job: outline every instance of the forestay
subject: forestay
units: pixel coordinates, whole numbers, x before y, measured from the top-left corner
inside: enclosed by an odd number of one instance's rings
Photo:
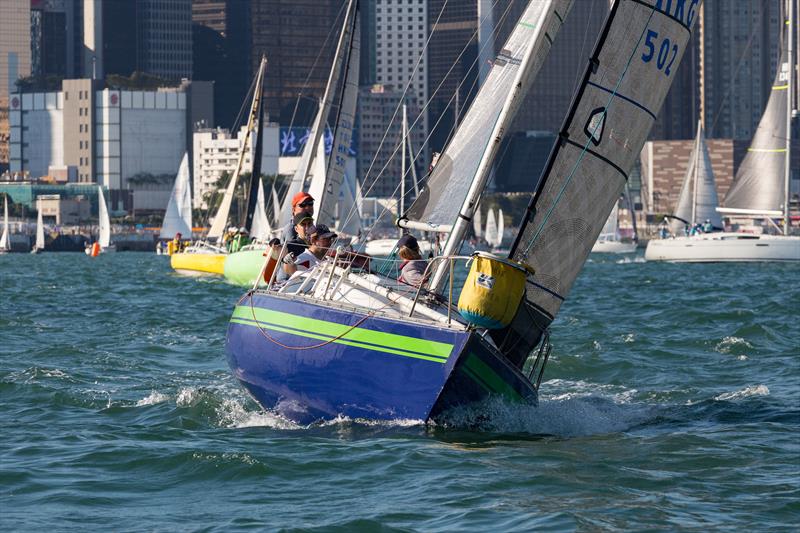
[[[514,334],[502,340],[528,349],[555,316],[569,292],[609,214],[618,199],[674,79],[691,33],[692,24],[697,18],[702,0],[680,2],[660,0],[617,0],[610,12],[577,92],[511,251],[511,257],[532,267],[536,273],[527,282],[526,299],[511,327]]]
[[[675,216],[687,221],[692,225],[708,220],[714,227],[722,228],[721,215],[715,210],[719,206],[714,175],[710,158],[701,123],[698,122],[698,129],[695,144],[674,214]],[[677,234],[682,233],[685,225],[683,221],[674,219],[669,223],[672,233]]]
[[[350,25],[344,28],[344,41],[350,45],[343,50],[344,69],[345,71],[339,103],[336,109],[336,117],[333,123],[333,142],[325,174],[325,186],[318,201],[317,221],[326,224],[333,224],[340,198],[340,192],[345,179],[346,164],[349,157],[354,125],[358,92],[360,57],[360,12],[357,1],[353,3],[355,12]],[[348,212],[340,213],[340,217],[346,217]]]
[[[780,211],[784,203],[784,178],[786,155],[786,141],[787,135],[786,122],[789,68],[786,47],[784,46],[776,77],[765,109],[745,157],[738,170],[733,183],[725,198],[725,209],[743,209],[761,211]]]
[[[456,220],[474,182],[485,182],[494,155],[509,123],[536,76],[566,15],[571,7],[572,0],[538,0],[530,2],[494,63],[485,81],[452,139],[440,157],[419,196],[404,215],[409,222],[416,222],[448,232]]]

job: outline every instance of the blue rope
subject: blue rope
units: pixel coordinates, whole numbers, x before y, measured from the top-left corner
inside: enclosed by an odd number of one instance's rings
[[[532,246],[538,238],[545,226],[549,218],[560,201],[565,191],[575,174],[587,151],[592,139],[600,126],[604,124],[607,113],[613,100],[616,96],[620,86],[628,71],[634,56],[637,52],[650,22],[655,12],[655,8],[653,7],[639,38],[615,87],[608,100],[603,112],[603,119],[596,124],[580,155],[573,168],[564,183],[556,198],[533,237],[529,243],[525,251],[525,256],[529,253]]]

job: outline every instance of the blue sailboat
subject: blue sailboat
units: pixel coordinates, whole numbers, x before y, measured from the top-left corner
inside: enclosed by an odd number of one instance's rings
[[[303,424],[343,416],[354,418],[440,420],[449,410],[499,396],[511,401],[536,406],[539,386],[550,349],[548,328],[575,280],[620,193],[672,81],[664,61],[646,60],[648,48],[667,41],[674,73],[690,35],[694,16],[663,11],[659,0],[619,0],[614,4],[508,258],[481,253],[468,257],[458,255],[502,139],[542,63],[573,1],[569,0],[531,1],[492,67],[473,104],[428,178],[418,198],[397,223],[404,228],[448,234],[442,254],[429,262],[423,287],[414,287],[349,261],[351,256],[338,247],[334,256],[278,285],[269,278],[266,287],[249,290],[236,305],[226,333],[226,354],[233,374],[261,406]],[[468,261],[471,267],[456,304],[454,270],[460,261]],[[357,2],[351,2],[349,15],[357,19]]]

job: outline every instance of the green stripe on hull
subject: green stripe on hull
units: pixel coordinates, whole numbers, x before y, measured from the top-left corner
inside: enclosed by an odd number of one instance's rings
[[[490,367],[474,354],[470,353],[464,362],[463,368],[466,374],[481,387],[494,393],[499,394],[512,401],[519,402],[524,402],[524,398],[512,387],[506,382]]]
[[[273,330],[321,340],[330,340],[336,338],[335,343],[353,346],[445,364],[452,351],[453,344],[432,341],[390,333],[383,332],[331,322],[260,308],[252,308],[248,306],[236,306],[231,322],[256,327],[260,326]]]

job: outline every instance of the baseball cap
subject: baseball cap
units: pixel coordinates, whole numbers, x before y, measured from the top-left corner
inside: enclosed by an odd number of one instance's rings
[[[314,198],[310,194],[301,191],[295,194],[292,199],[292,207],[295,207],[302,203],[306,200],[314,201]]]
[[[315,234],[317,239],[324,238],[329,238],[334,239],[339,236],[335,232],[331,231],[329,227],[321,224],[316,226],[316,230]]]
[[[293,217],[293,225],[297,225],[307,219],[311,221],[313,225],[313,217],[306,213],[302,212],[297,214]]]
[[[414,249],[418,249],[419,247],[418,243],[416,239],[413,235],[409,234],[405,234],[401,236],[397,243],[397,247],[398,249],[404,246]]]

